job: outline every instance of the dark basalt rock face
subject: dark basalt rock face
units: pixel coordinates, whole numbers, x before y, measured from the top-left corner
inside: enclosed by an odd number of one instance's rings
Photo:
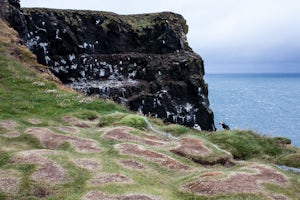
[[[25,37],[27,32],[26,28],[26,24],[25,19],[22,12],[21,13],[20,7],[19,0],[0,0],[0,16],[1,18],[6,20],[20,35],[23,39]]]
[[[127,106],[132,110],[161,118],[168,122],[183,124],[191,127],[197,124],[204,130],[215,130],[212,111],[209,109],[208,92],[207,86],[203,79],[204,71],[203,61],[200,56],[194,53],[188,45],[186,38],[188,28],[184,19],[181,15],[167,12],[161,13],[125,16],[106,12],[44,9],[29,9],[25,8],[21,16],[25,21],[26,36],[22,30],[18,31],[29,47],[37,56],[39,63],[46,65],[63,83],[77,90],[87,94],[112,99]],[[16,27],[13,21],[11,26]]]

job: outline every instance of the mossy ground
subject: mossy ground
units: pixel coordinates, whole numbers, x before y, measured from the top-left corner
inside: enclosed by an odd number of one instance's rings
[[[282,148],[277,142],[276,138],[265,137],[251,131],[235,130],[233,131],[219,131],[215,133],[208,133],[204,135],[205,138],[218,145],[222,148],[232,153],[233,157],[237,159],[248,160],[252,158],[265,158],[269,157],[270,159],[274,159],[279,156],[285,153],[289,153],[297,150],[292,148],[286,149]]]
[[[131,113],[125,108],[110,101],[83,96],[70,90],[65,89],[49,79],[50,75],[40,74],[30,67],[34,63],[25,59],[16,59],[16,52],[12,53],[17,45],[6,39],[2,34],[0,42],[0,122],[10,120],[15,122],[16,126],[9,129],[0,126],[0,170],[14,170],[21,176],[21,182],[17,193],[10,194],[0,190],[0,199],[71,199],[82,199],[87,192],[95,190],[111,195],[143,194],[163,199],[267,199],[271,192],[293,199],[298,199],[300,192],[300,176],[288,172],[284,172],[290,182],[289,186],[283,187],[272,184],[264,184],[264,191],[250,194],[237,193],[213,195],[205,195],[193,194],[184,190],[183,185],[199,178],[204,174],[221,171],[223,177],[241,170],[250,163],[237,163],[234,167],[226,168],[219,164],[211,166],[203,166],[194,162],[190,159],[173,154],[169,151],[176,146],[176,141],[169,141],[162,147],[144,145],[135,140],[127,142],[141,145],[147,150],[163,154],[182,164],[191,168],[193,170],[173,170],[149,160],[144,157],[125,155],[121,154],[115,146],[121,141],[110,141],[101,137],[106,130],[118,126],[129,126],[136,129],[130,133],[140,137],[145,132],[152,134],[141,117]],[[160,120],[151,119],[152,123],[159,129],[172,133],[180,138],[189,137],[200,139],[213,153],[208,159],[214,159],[225,154],[212,146],[210,140],[231,153],[235,158],[244,159],[249,159],[253,162],[267,165],[281,156],[293,156],[299,150],[295,149],[286,150],[279,147],[273,140],[259,136],[253,133],[238,131],[207,133],[194,131],[178,125],[165,126]],[[99,153],[84,153],[76,151],[69,142],[64,142],[57,148],[51,148],[56,154],[42,156],[63,168],[66,172],[67,177],[64,183],[56,184],[33,181],[32,175],[40,166],[35,164],[14,163],[10,161],[19,153],[31,150],[45,149],[45,146],[37,138],[28,134],[27,128],[40,127],[47,128],[58,134],[87,139],[95,141],[101,150]],[[98,174],[121,174],[131,179],[132,183],[111,183],[95,186],[90,184],[90,180]],[[71,133],[60,131],[59,127],[65,126],[72,127],[76,126],[63,120],[65,116],[73,116],[90,126],[88,127],[74,127],[79,131]],[[76,165],[72,160],[80,158],[92,159],[100,163],[100,167],[95,171],[90,171]],[[148,167],[144,170],[138,170],[127,168],[120,164],[120,160],[133,160]],[[17,51],[21,58],[26,57],[30,60],[33,56],[22,48]],[[20,136],[13,138],[4,137],[5,134],[12,131],[20,132]],[[39,123],[33,125],[28,119],[38,119]],[[7,33],[13,31],[7,28]],[[267,155],[269,160],[263,160]],[[3,24],[2,32],[6,26]]]

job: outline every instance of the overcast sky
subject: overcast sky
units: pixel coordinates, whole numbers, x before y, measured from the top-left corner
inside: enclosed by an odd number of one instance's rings
[[[194,51],[201,55],[205,62],[205,67],[206,73],[221,73],[225,72],[229,73],[250,72],[300,72],[300,0],[108,0],[21,0],[21,7],[41,7],[69,9],[81,9],[105,11],[109,11],[121,14],[130,14],[169,11],[179,13],[185,17],[189,26],[188,40],[190,45]]]

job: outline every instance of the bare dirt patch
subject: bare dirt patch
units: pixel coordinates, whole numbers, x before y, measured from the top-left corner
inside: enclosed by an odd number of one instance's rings
[[[222,154],[218,155],[206,147],[200,139],[192,138],[182,138],[179,142],[179,147],[178,145],[175,149],[169,150],[172,152],[176,154],[190,159],[197,163],[205,165],[209,165],[222,164],[227,167],[231,167],[235,164],[232,162],[230,162],[231,156],[226,155],[222,155]]]
[[[63,119],[64,121],[69,123],[71,125],[76,126],[82,128],[91,128],[89,124],[75,117],[71,116],[64,116]]]
[[[45,182],[51,184],[59,184],[65,182],[67,179],[66,173],[64,169],[59,165],[52,162],[50,162],[48,163],[43,165],[38,168],[32,175],[32,179],[38,182]]]
[[[113,183],[131,183],[132,181],[131,179],[123,175],[119,174],[96,174],[98,175],[94,176],[90,182],[91,185],[95,186],[99,186],[104,184]]]
[[[78,166],[85,169],[90,171],[94,171],[99,170],[101,166],[99,162],[91,159],[83,158],[81,159],[76,159],[72,161]]]
[[[30,164],[39,165],[39,166],[36,171],[32,174],[32,179],[38,182],[43,182],[51,184],[59,184],[67,181],[67,176],[65,170],[59,165],[44,156],[49,155],[55,155],[58,153],[57,152],[49,150],[30,150],[28,151],[24,151],[20,152],[9,161],[11,163],[26,164]]]
[[[101,192],[97,191],[89,191],[83,198],[83,200],[156,200],[156,198],[153,198],[145,195],[139,194],[135,194],[120,196],[115,196],[107,195]]]
[[[61,126],[63,127],[59,127],[56,129],[67,133],[78,133],[79,131],[77,128],[69,126]]]
[[[56,155],[58,154],[56,151],[44,149],[40,149],[42,150],[31,150],[18,152],[14,157],[10,159],[10,163],[30,164],[40,164],[42,165],[53,161],[43,156],[50,155]]]
[[[153,146],[160,146],[166,144],[160,141],[156,141],[152,139],[146,139],[129,133],[129,131],[134,130],[132,129],[124,127],[121,128],[117,128],[110,130],[103,134],[103,138],[107,139],[108,140],[126,142],[137,142],[148,145]]]
[[[73,146],[76,151],[83,153],[96,153],[100,152],[100,148],[97,146],[97,142],[93,140],[84,139],[72,136],[60,135],[55,133],[49,129],[47,128],[31,128],[26,130],[27,133],[34,136],[38,138],[44,147],[49,148],[57,148],[64,142],[68,142]]]
[[[212,172],[208,172],[201,175],[201,177],[212,177],[219,176],[223,174],[223,172],[218,171],[214,171]]]
[[[257,170],[257,173],[252,173],[238,172],[233,174],[226,179],[218,180],[204,180],[200,178],[196,181],[184,185],[184,188],[190,192],[197,194],[204,195],[210,195],[232,193],[254,193],[259,192],[263,189],[261,185],[262,182],[266,183],[270,183],[278,185],[284,186],[288,184],[287,178],[279,172],[271,168],[266,166],[259,165],[257,166],[251,166],[245,169]]]
[[[3,120],[5,121],[1,121],[0,124],[1,127],[7,130],[13,130],[18,126],[17,122],[16,122],[12,120]]]
[[[42,123],[43,122],[39,119],[31,118],[26,120],[28,121],[28,122],[33,125],[37,125]]]
[[[39,186],[34,186],[31,191],[31,193],[35,196],[33,197],[41,198],[45,198],[51,195],[52,193],[52,191],[48,188],[50,187],[45,188],[47,187]]]
[[[20,178],[15,175],[17,173],[11,170],[0,170],[0,192],[2,193],[15,194],[18,190],[20,183],[21,178]]]
[[[147,134],[144,133],[143,136],[143,138],[148,138],[146,139],[154,140],[162,142],[170,142],[171,140],[171,139],[164,136],[158,136]]]
[[[120,163],[124,166],[128,168],[139,170],[143,170],[147,169],[147,165],[146,167],[145,165],[134,160],[121,160]]]
[[[201,140],[192,138],[182,138],[179,142],[179,146],[172,150],[170,151],[172,152],[182,156],[188,157],[195,156],[207,155],[208,154],[211,152],[203,143]]]
[[[268,196],[273,200],[289,200],[289,198],[285,196],[281,195],[276,195],[272,194]]]
[[[22,134],[16,131],[12,131],[14,132],[9,132],[2,135],[3,137],[10,138],[16,138],[20,136]]]
[[[186,166],[171,158],[169,156],[154,152],[155,151],[146,150],[141,146],[133,144],[123,143],[124,144],[120,144],[116,145],[116,148],[122,153],[127,155],[131,155],[141,157],[145,159],[149,160],[153,162],[161,165],[170,169],[183,170],[188,170],[191,168],[187,166]]]

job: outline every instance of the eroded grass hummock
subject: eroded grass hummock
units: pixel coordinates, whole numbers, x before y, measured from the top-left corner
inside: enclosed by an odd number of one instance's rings
[[[128,168],[134,169],[137,170],[143,170],[148,169],[146,168],[148,167],[143,164],[134,160],[121,160],[120,163],[124,166]]]
[[[288,180],[286,176],[271,168],[266,166],[260,165],[252,165],[244,169],[254,170],[255,172],[251,173],[241,172],[237,172],[232,174],[225,178],[217,179],[213,176],[211,176],[215,178],[210,180],[206,179],[198,178],[200,179],[190,183],[183,186],[187,191],[198,194],[205,195],[228,194],[233,193],[258,193],[263,191],[262,183],[270,183],[279,185],[284,186],[288,186]]]
[[[21,180],[21,177],[16,175],[17,173],[16,171],[10,170],[1,170],[0,168],[0,193],[4,193],[13,194],[17,192],[18,191]]]
[[[44,147],[49,148],[57,148],[65,141],[70,142],[75,149],[75,150],[79,152],[97,153],[101,152],[96,141],[85,139],[78,137],[62,135],[57,134],[47,128],[31,128],[27,130],[27,133],[36,137],[40,140]]]
[[[160,141],[158,141],[158,138],[152,137],[149,140],[145,135],[139,136],[134,135],[128,132],[135,130],[134,129],[126,127],[118,127],[120,128],[115,128],[108,131],[107,130],[105,134],[103,134],[103,138],[104,138],[108,140],[124,142],[138,142],[146,145],[153,146],[161,146],[165,144],[164,142]]]
[[[50,155],[57,155],[59,154],[55,151],[49,150],[31,150],[27,151],[22,151],[20,152],[10,160],[10,163],[23,164],[33,164],[38,166],[37,168],[32,175],[32,180],[34,180],[38,182],[44,182],[50,184],[59,184],[64,182],[67,181],[67,174],[65,169],[60,165],[54,162],[45,156]]]
[[[111,200],[156,200],[156,199],[145,195],[137,194],[127,195],[121,196],[117,196],[107,195],[101,192],[97,191],[89,191],[83,198],[83,200],[106,200],[104,199]]]
[[[126,143],[122,143],[124,144],[120,144],[116,145],[116,148],[123,154],[135,156],[144,158],[145,159],[151,161],[168,168],[170,169],[185,170],[190,170],[191,168],[182,164],[174,159],[173,159],[166,155],[145,149],[144,147],[138,145]]]

